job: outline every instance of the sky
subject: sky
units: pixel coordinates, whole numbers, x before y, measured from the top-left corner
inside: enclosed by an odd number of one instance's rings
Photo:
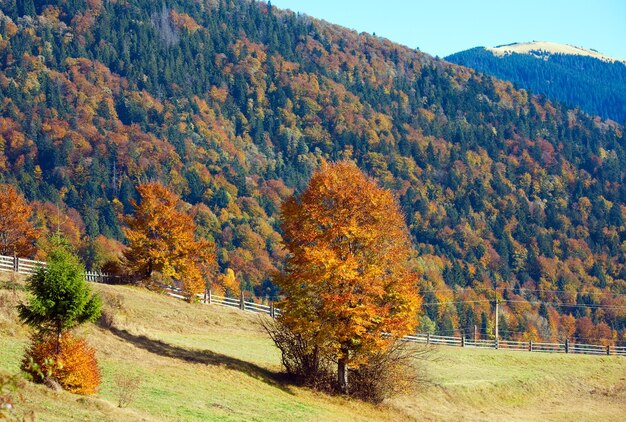
[[[412,48],[417,48],[434,56],[442,57],[477,46],[490,47],[517,42],[540,41],[552,41],[595,50],[612,57],[626,59],[626,1],[622,0],[499,0],[378,0],[271,0],[273,6],[302,13],[362,32],[372,33]]]

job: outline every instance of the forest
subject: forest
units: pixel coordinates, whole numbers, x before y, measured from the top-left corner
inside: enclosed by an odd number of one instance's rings
[[[280,295],[270,276],[284,267],[286,256],[279,225],[280,203],[302,190],[322,161],[350,160],[394,194],[402,208],[414,247],[413,266],[419,274],[423,313],[418,330],[447,335],[457,334],[493,336],[494,302],[499,301],[501,338],[626,344],[626,155],[622,125],[517,89],[514,85],[373,36],[274,8],[269,3],[240,0],[7,0],[0,4],[0,183],[16,187],[32,208],[32,223],[45,235],[60,230],[79,253],[88,269],[100,269],[119,258],[127,241],[122,228],[139,198],[138,185],[158,180],[183,199],[185,212],[193,218],[199,237],[216,245],[215,289],[237,295],[241,289],[263,301]],[[45,259],[42,239],[30,256]]]
[[[613,120],[623,125],[626,120],[626,63],[620,61],[608,62],[590,57],[562,54],[550,54],[543,51],[534,51],[530,54],[509,54],[499,58],[482,46],[447,56],[445,60],[477,70],[501,79],[513,82],[517,86],[562,102],[572,108],[578,107],[590,115],[596,115]]]

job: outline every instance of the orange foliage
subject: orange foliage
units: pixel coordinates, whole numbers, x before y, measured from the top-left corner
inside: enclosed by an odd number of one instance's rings
[[[62,335],[60,345],[60,352],[56,354],[56,335],[33,339],[33,340],[23,359],[21,369],[32,375],[35,382],[43,382],[48,376],[55,380],[66,390],[75,394],[92,395],[96,393],[101,381],[101,375],[98,367],[94,348],[90,347],[84,339],[76,337],[69,332]]]
[[[170,12],[170,17],[175,26],[181,29],[184,28],[191,32],[196,31],[202,27],[191,17],[187,14],[183,13],[178,13],[172,9]]]
[[[322,169],[313,175],[308,186],[299,198],[291,198],[282,206],[282,224],[286,246],[290,253],[285,273],[275,280],[287,298],[282,303],[282,322],[293,331],[314,338],[315,343],[329,350],[341,363],[355,367],[367,362],[371,354],[387,348],[391,339],[381,334],[388,333],[393,337],[406,335],[414,330],[421,299],[416,293],[417,276],[409,267],[410,242],[403,216],[391,193],[378,187],[374,181],[368,178],[352,163],[343,161],[335,164],[323,164]]]
[[[234,272],[231,268],[227,268],[224,274],[220,274],[212,285],[213,291],[219,295],[225,295],[237,297],[240,293],[240,282],[236,277]]]
[[[33,255],[35,251],[35,242],[39,234],[30,221],[32,210],[23,197],[11,185],[0,185],[0,255],[15,255],[19,257],[27,257]]]
[[[72,247],[78,250],[82,245],[82,238],[85,231],[85,225],[79,213],[74,209],[70,208],[66,209],[58,207],[50,202],[39,202],[37,201],[32,203],[35,224],[40,231],[41,235],[38,244],[38,248],[36,256],[37,259],[45,260],[46,256],[46,252],[49,248],[47,243],[50,236],[55,233],[60,233],[68,242]]]
[[[163,185],[154,182],[139,185],[137,189],[141,197],[141,202],[135,205],[135,214],[125,219],[128,226],[122,229],[129,242],[129,247],[123,252],[130,270],[149,280],[156,270],[167,277],[172,277],[181,281],[185,291],[190,295],[204,292],[204,280],[213,269],[215,261],[212,243],[202,240],[195,240],[195,224],[190,216],[178,209],[181,200]]]

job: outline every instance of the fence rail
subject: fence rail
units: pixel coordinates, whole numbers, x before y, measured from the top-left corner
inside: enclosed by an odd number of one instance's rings
[[[596,355],[613,356],[626,356],[626,346],[620,346],[574,343],[567,340],[563,343],[552,343],[524,341],[482,339],[474,339],[463,337],[434,335],[421,333],[404,337],[402,341],[422,344],[477,348],[550,353],[562,353]],[[213,304],[235,308],[245,311],[270,315],[273,319],[281,314],[280,310],[271,303],[269,305],[252,301],[246,300],[243,293],[237,298],[215,295],[209,289],[203,294],[197,294],[198,299],[204,304]],[[0,255],[0,271],[8,271],[23,274],[32,274],[40,267],[46,267],[45,262]],[[91,272],[85,272],[85,279],[90,282],[113,284],[127,281],[126,278],[103,273]],[[180,299],[189,299],[182,290],[168,285],[164,290],[167,295]]]
[[[23,258],[0,255],[0,271],[11,272],[26,275],[32,275],[40,268],[48,266],[46,262]],[[92,282],[110,284],[120,284],[126,280],[125,276],[112,275],[112,274],[96,272],[85,272],[85,281]]]

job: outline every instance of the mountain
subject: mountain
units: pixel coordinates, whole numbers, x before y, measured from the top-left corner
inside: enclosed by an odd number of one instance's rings
[[[490,51],[495,55],[501,57],[516,53],[519,54],[527,54],[541,59],[548,60],[555,55],[571,55],[591,57],[609,63],[619,62],[626,63],[626,60],[618,59],[602,54],[595,50],[591,50],[565,44],[541,41],[536,41],[525,43],[516,43],[489,48],[485,49]]]
[[[490,48],[478,47],[451,55],[445,58],[449,62],[469,67],[504,80],[510,81],[519,87],[563,103],[570,107],[578,107],[589,114],[611,119],[621,123],[626,122],[626,60],[609,57],[593,50],[550,42],[532,42],[528,43],[518,43]]]
[[[284,264],[279,223],[280,202],[302,188],[323,159],[350,158],[400,199],[414,242],[426,312],[421,328],[446,333],[473,332],[476,324],[484,337],[492,333],[494,285],[501,303],[500,334],[507,338],[583,339],[587,342],[624,342],[626,333],[626,183],[626,156],[623,127],[516,88],[511,84],[379,38],[278,9],[261,2],[223,0],[29,1],[2,2],[0,25],[0,182],[15,185],[34,206],[36,224],[64,232],[92,269],[102,264],[102,255],[115,250],[124,239],[120,229],[123,215],[133,212],[137,182],[160,180],[183,198],[199,227],[199,235],[215,241],[220,272],[236,275],[243,288],[261,297],[277,295],[269,276]]]

